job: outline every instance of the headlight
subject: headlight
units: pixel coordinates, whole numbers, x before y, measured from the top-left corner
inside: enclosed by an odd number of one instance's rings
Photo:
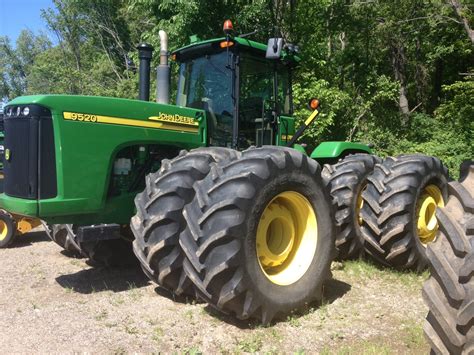
[[[30,111],[29,107],[24,107],[22,113],[24,116],[28,116],[28,115]]]
[[[17,107],[16,114],[16,116],[20,116],[21,110],[21,108],[19,107]]]
[[[12,114],[12,109],[10,106],[7,110],[7,115],[9,118]]]

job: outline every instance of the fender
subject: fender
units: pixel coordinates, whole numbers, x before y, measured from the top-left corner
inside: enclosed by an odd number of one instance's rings
[[[336,159],[341,158],[347,154],[356,153],[363,153],[372,154],[372,150],[368,145],[360,143],[347,142],[343,141],[328,141],[320,144],[314,149],[310,156],[312,158],[318,160]]]

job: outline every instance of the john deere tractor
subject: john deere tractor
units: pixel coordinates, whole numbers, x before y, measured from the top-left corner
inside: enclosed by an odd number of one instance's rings
[[[225,37],[202,41],[195,38],[192,43],[171,53],[171,59],[180,66],[175,105],[169,104],[170,67],[166,33],[160,31],[160,64],[158,68],[157,102],[149,102],[151,46],[143,44],[138,47],[140,62],[140,100],[82,96],[46,95],[19,97],[7,104],[5,123],[5,193],[0,196],[1,207],[20,215],[40,218],[53,225],[52,238],[64,246],[69,245],[87,256],[110,264],[122,260],[121,256],[131,245],[146,274],[156,283],[178,295],[198,296],[223,312],[242,318],[256,318],[267,323],[277,316],[322,298],[322,285],[330,276],[330,264],[335,255],[336,222],[350,215],[350,228],[344,240],[362,250],[364,241],[358,211],[362,208],[364,191],[370,192],[369,175],[380,160],[372,156],[369,146],[348,142],[322,142],[309,155],[295,143],[319,113],[318,102],[312,99],[313,114],[296,130],[293,114],[292,75],[300,60],[295,46],[272,37],[266,45],[233,34],[230,21],[225,21]],[[345,180],[335,178],[346,168],[342,165],[357,167],[358,173]],[[328,167],[323,179],[320,164],[338,162],[334,168]],[[350,186],[344,195],[336,192]],[[338,206],[334,215],[333,202]]]

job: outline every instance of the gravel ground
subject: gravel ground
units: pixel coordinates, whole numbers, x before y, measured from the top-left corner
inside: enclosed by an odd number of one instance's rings
[[[2,331],[0,338],[0,353],[63,352],[126,353],[132,352],[195,353],[240,353],[244,352],[275,353],[366,353],[370,354],[391,353],[426,353],[430,350],[423,337],[422,324],[427,311],[421,299],[421,284],[428,275],[403,274],[388,270],[381,270],[365,262],[334,263],[333,268],[334,279],[327,284],[323,303],[268,327],[263,327],[251,322],[242,322],[217,314],[205,304],[173,299],[171,295],[148,281],[139,267],[124,269],[110,269],[89,266],[84,259],[73,258],[48,239],[44,232],[33,232],[16,241],[12,247],[0,250],[0,327]]]

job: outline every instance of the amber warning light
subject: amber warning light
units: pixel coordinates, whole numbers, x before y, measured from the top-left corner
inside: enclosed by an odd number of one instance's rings
[[[232,46],[235,44],[231,41],[222,41],[224,42],[220,42],[220,47],[223,48],[227,48]]]
[[[319,106],[319,100],[315,98],[312,98],[309,103],[309,105],[312,110],[316,110]]]
[[[231,21],[232,20],[227,19],[224,23],[223,28],[224,33],[229,34],[233,31],[233,25]]]

